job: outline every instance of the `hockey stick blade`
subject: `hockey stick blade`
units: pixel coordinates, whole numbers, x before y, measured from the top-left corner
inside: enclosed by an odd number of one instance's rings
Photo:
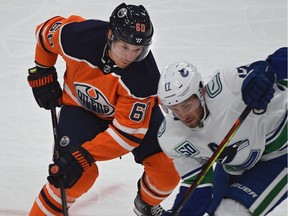
[[[205,165],[202,170],[198,175],[191,186],[189,188],[186,193],[184,197],[176,206],[173,210],[171,215],[174,216],[178,216],[181,210],[194,192],[199,184],[218,158],[224,149],[233,137],[243,122],[249,114],[252,109],[250,106],[246,106],[244,110],[236,120],[232,127],[229,131],[216,150]]]

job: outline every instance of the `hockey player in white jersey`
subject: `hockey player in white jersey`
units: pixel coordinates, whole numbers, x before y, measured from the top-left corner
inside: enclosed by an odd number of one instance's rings
[[[271,211],[287,197],[287,47],[283,47],[269,55],[267,59],[233,69],[226,69],[217,71],[212,79],[203,86],[202,79],[195,66],[185,61],[170,65],[162,71],[158,88],[158,92],[163,108],[167,108],[168,113],[159,130],[158,135],[161,147],[166,154],[174,159],[175,165],[182,179],[181,185],[172,208],[162,215],[169,215],[174,214],[173,209],[183,198],[185,194],[205,164],[215,151],[246,106],[250,106],[252,110],[228,144],[218,159],[214,171],[209,170],[180,212],[179,216],[200,216],[204,215],[227,216],[235,215],[240,216],[265,215]]]

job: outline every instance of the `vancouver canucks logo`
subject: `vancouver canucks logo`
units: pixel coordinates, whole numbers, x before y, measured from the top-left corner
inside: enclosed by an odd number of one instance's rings
[[[182,70],[178,70],[182,77],[187,77],[189,75],[189,71],[185,68],[180,69]]]
[[[232,161],[235,157],[238,151],[249,146],[249,140],[247,139],[243,140],[241,140],[230,145],[225,147],[224,149],[218,158],[217,161],[223,163],[228,163]],[[213,153],[217,150],[218,146],[216,143],[209,143],[208,146],[213,152]]]
[[[109,102],[101,91],[93,86],[92,86],[85,84],[80,83],[76,83],[75,85],[77,97],[82,106],[87,109],[100,115],[111,116],[115,115],[114,114],[114,108]]]

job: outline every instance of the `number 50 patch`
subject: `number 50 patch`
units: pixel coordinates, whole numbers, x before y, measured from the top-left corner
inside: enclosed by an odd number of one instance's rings
[[[185,156],[193,156],[198,154],[200,152],[188,141],[186,141],[182,143],[177,147],[175,149],[177,152]]]

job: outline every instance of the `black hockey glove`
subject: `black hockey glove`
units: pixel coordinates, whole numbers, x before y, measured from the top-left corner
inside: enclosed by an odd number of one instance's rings
[[[63,183],[65,188],[71,188],[79,179],[82,175],[85,170],[92,166],[92,163],[94,163],[94,160],[87,150],[80,146],[76,146],[78,147],[72,147],[69,151],[64,153],[59,159],[54,159],[54,164],[50,164],[49,167],[49,175],[47,178],[49,182],[57,188],[59,188],[59,179],[63,177]]]
[[[259,61],[251,64],[248,68],[248,74],[244,80],[241,88],[243,101],[244,101],[246,105],[251,106],[253,109],[260,110],[266,111],[268,105],[273,97],[275,90],[272,85],[276,82],[275,73],[266,61]]]
[[[47,68],[41,68],[37,66],[36,67],[28,69],[29,74],[27,79],[28,79],[29,84],[32,88],[33,93],[34,97],[37,102],[39,106],[47,110],[49,110],[54,107],[58,106],[59,107],[62,103],[61,99],[62,95],[62,90],[58,81],[57,80],[57,74],[56,70],[54,66]]]

